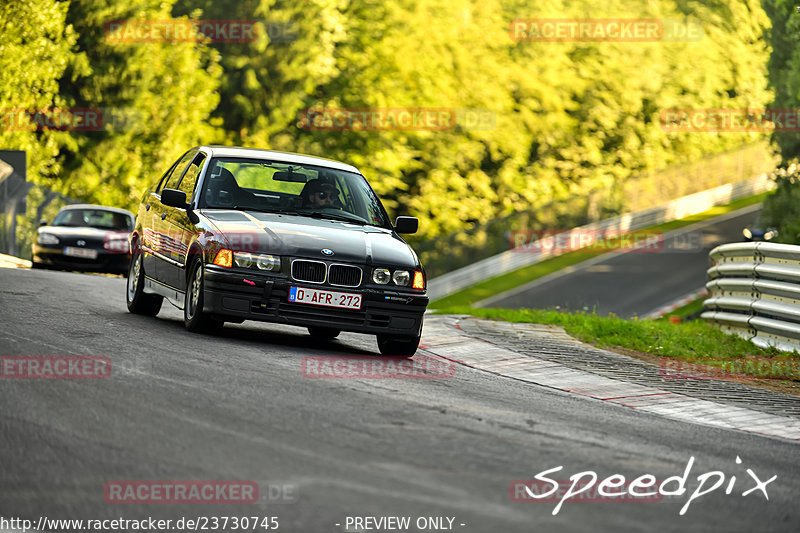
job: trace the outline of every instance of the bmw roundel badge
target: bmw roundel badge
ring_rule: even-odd
[[[329,255],[328,256],[335,254],[334,253],[332,250],[325,248],[320,251],[325,255]]]

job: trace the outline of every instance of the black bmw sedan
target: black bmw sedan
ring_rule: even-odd
[[[307,327],[311,335],[331,340],[342,331],[376,334],[381,354],[412,356],[418,348],[427,303],[425,272],[413,250],[398,234],[417,232],[417,218],[399,216],[392,225],[377,195],[357,168],[340,162],[304,155],[236,147],[200,146],[187,151],[143,194],[130,244],[132,255],[127,287],[127,308],[133,313],[157,315],[164,298],[183,310],[186,329],[199,333],[221,326],[224,322],[267,321]]]
[[[129,249],[129,238],[135,222],[135,215],[127,210],[104,206],[79,204],[66,206],[59,211],[52,222],[41,221],[37,233],[36,241],[32,245],[32,267],[127,274],[131,257]]]

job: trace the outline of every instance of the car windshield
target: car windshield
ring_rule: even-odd
[[[325,167],[242,158],[215,158],[211,161],[200,200],[200,208],[233,209],[291,214],[349,222],[364,225],[389,227],[388,220],[378,198],[361,175]]]
[[[52,225],[57,226],[82,227],[92,227],[102,229],[125,231],[131,231],[133,228],[133,223],[130,217],[122,213],[99,209],[68,209],[58,213]]]

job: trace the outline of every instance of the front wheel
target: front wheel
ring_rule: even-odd
[[[163,297],[158,295],[146,294],[143,291],[144,279],[144,270],[142,266],[142,253],[136,253],[132,256],[127,278],[127,284],[126,299],[128,310],[132,313],[150,316],[155,316],[159,311],[163,302]]]
[[[377,335],[377,341],[380,352],[384,355],[395,356],[404,356],[409,357],[414,355],[418,348],[420,341],[420,336],[412,337],[391,337],[383,335]]]
[[[189,276],[185,295],[184,308],[184,321],[186,329],[191,332],[212,332],[220,328],[223,324],[223,322],[211,316],[203,311],[203,269],[201,260],[196,260],[192,265]]]

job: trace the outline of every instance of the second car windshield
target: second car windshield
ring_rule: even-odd
[[[241,158],[215,158],[210,163],[200,200],[200,207],[289,213],[385,227],[389,224],[378,199],[361,175],[324,167]]]
[[[57,226],[86,227],[91,227],[112,230],[129,231],[133,229],[130,218],[124,214],[111,211],[96,209],[70,209],[59,212],[52,225]]]

